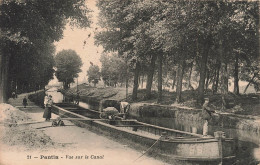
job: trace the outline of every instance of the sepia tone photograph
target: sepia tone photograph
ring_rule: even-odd
[[[175,165],[260,165],[260,26],[260,2],[256,0],[90,0],[0,0],[0,165]]]

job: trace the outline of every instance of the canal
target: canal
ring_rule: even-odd
[[[238,129],[230,129],[212,125],[210,123],[209,128],[209,134],[213,136],[215,131],[222,131],[226,133],[226,137],[231,138],[233,138],[237,140],[236,160],[235,164],[240,165],[259,165],[260,163],[260,134],[255,133],[251,131],[247,131]],[[164,127],[189,132],[195,133],[202,134],[203,126],[203,122],[198,122],[182,120],[183,119],[169,118],[151,118],[153,117],[146,118],[142,117],[137,120],[147,123]],[[57,103],[62,102],[64,98],[63,95],[54,88],[52,88],[47,91],[48,95],[52,95],[53,97],[54,102]],[[86,103],[80,102],[80,106],[87,108],[94,109],[99,110],[97,109],[99,108],[90,106]]]

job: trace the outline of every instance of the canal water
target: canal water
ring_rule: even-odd
[[[58,88],[57,87],[53,87],[49,89],[45,92],[49,95],[51,95],[54,103],[61,103],[64,99],[63,94],[59,92],[57,92]]]
[[[226,137],[231,138],[233,138],[237,140],[236,165],[260,165],[260,134],[255,133],[251,131],[248,131],[236,129],[231,129],[219,127],[220,126],[209,125],[209,135],[213,136],[215,131],[222,131],[226,133]],[[186,121],[184,120],[173,118],[154,118],[148,117],[150,118],[140,118],[137,120],[147,123],[164,127],[169,128],[175,129],[183,131],[195,133],[202,134],[203,128],[203,122]],[[53,88],[49,90],[48,89],[47,93],[52,95],[55,103],[59,103],[60,102],[64,99],[63,95],[59,92],[56,91],[58,90]],[[93,107],[85,103],[81,102],[80,101],[80,106],[87,108],[94,109],[98,110],[97,107]]]

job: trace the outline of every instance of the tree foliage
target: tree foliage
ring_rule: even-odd
[[[76,78],[78,77],[78,73],[81,72],[82,61],[78,54],[73,50],[69,49],[70,50],[63,50],[57,53],[57,54],[55,57],[55,65],[57,69],[55,73],[55,74],[57,78],[60,82],[63,82],[64,88],[65,89],[69,88],[69,84],[74,82],[74,78]]]
[[[23,92],[30,90],[35,90],[36,86],[41,88],[48,83],[52,77],[54,61],[52,55],[54,54],[53,41],[59,41],[63,36],[63,31],[67,23],[80,27],[88,27],[90,24],[89,10],[86,5],[84,0],[57,0],[53,1],[43,0],[5,0],[0,2],[0,30],[1,28],[0,45],[1,50],[0,53],[1,76],[0,91],[0,102],[6,99],[7,94],[12,90],[18,87],[18,91]]]
[[[151,1],[135,1],[129,0],[122,2],[118,0],[98,0],[98,6],[101,11],[100,18],[100,23],[105,30],[98,33],[96,37],[96,43],[103,45],[106,51],[115,51],[127,58],[128,62],[134,61],[135,65],[131,65],[136,77],[140,76],[137,71],[133,69],[146,66],[147,84],[153,79],[153,75],[155,64],[153,57],[157,56],[158,64],[163,60],[162,65],[166,65],[166,60],[171,61],[170,66],[173,70],[168,73],[178,73],[174,77],[174,83],[177,77],[177,102],[182,102],[181,98],[182,84],[190,84],[192,75],[197,75],[196,83],[198,84],[198,104],[202,103],[206,89],[211,85],[214,92],[220,92],[224,98],[228,91],[228,80],[234,76],[235,81],[234,84],[238,84],[238,77],[247,77],[240,74],[248,75],[248,72],[241,72],[243,69],[242,63],[252,63],[259,55],[259,5],[257,1],[251,2],[243,1],[239,2],[217,1],[173,1],[167,0],[163,1],[159,0]],[[157,85],[160,93],[162,83]],[[150,85],[146,88],[149,96]],[[250,82],[250,77],[242,79]],[[159,73],[158,80],[164,76]],[[190,69],[189,75],[184,73]],[[158,65],[160,72],[161,65]]]
[[[117,86],[118,83],[125,83],[125,77],[127,76],[126,71],[127,68],[126,63],[123,59],[117,56],[117,54],[112,54],[114,55],[110,56],[106,54],[102,54],[100,60],[102,64],[101,72],[101,76],[105,84],[105,85],[112,86]]]
[[[99,82],[100,78],[100,71],[99,66],[95,65],[91,65],[88,70],[87,72],[88,80],[89,83],[93,83],[96,88],[96,84]]]

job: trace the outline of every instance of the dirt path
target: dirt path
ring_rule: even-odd
[[[32,135],[36,130],[37,136],[44,136],[45,140],[48,136],[51,140],[51,142],[46,141],[48,145],[44,146],[33,147],[32,144],[27,143],[14,145],[6,144],[1,144],[0,161],[0,165],[36,165],[34,164],[42,165],[55,165],[60,164],[64,165],[69,164],[83,164],[94,165],[98,164],[103,165],[130,165],[135,164],[160,165],[167,164],[150,157],[144,156],[136,162],[132,162],[143,153],[134,150],[123,144],[116,142],[116,139],[112,140],[89,131],[83,128],[77,127],[68,121],[65,121],[65,127],[46,127],[51,125],[51,122],[45,122],[42,117],[43,109],[34,105],[33,103],[29,101],[28,108],[21,108],[23,95],[21,95],[16,99],[10,99],[9,101],[13,106],[17,106],[30,118],[29,121],[44,121],[41,123],[31,124],[25,129],[21,128],[25,126],[17,126],[18,132],[33,132]],[[56,118],[58,116],[52,113],[52,118]],[[26,140],[15,139],[21,143]]]

